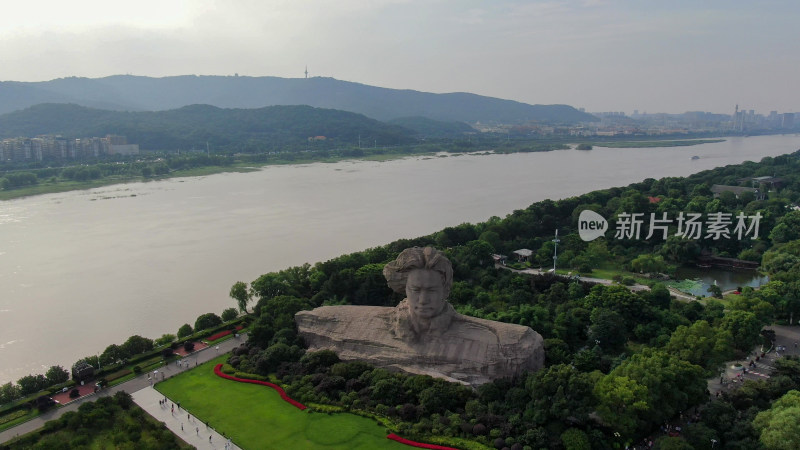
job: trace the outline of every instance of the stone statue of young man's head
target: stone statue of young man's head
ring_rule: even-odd
[[[453,272],[451,263],[442,252],[430,247],[421,248],[416,247],[403,250],[396,260],[389,263],[384,267],[383,273],[390,287],[396,292],[405,294],[408,302],[409,312],[415,321],[429,321],[443,313],[447,308],[446,300],[449,294],[452,283]]]

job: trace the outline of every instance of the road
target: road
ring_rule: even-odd
[[[80,398],[62,407],[51,410],[35,418],[0,433],[0,443],[4,443],[14,438],[42,428],[46,422],[58,418],[68,411],[75,411],[82,403],[95,400],[100,396],[112,395],[119,391],[124,391],[132,394],[145,388],[150,388],[151,384],[145,372],[136,378],[120,384]],[[199,364],[205,363],[219,355],[230,351],[247,340],[247,334],[242,334],[237,338],[232,338],[220,343],[195,352],[180,359],[189,362],[181,367],[175,362],[159,368],[159,377],[169,378],[181,372],[189,370]]]
[[[570,275],[572,274],[565,275],[557,274],[556,276],[563,279],[577,279],[583,282],[598,284],[609,285],[616,284],[616,282],[607,279],[587,277],[576,275]],[[500,264],[496,264],[495,267],[497,268],[509,270],[514,272],[535,275],[541,275],[550,274],[553,272],[531,268],[519,270]],[[650,290],[650,287],[642,284],[634,284],[626,287],[632,291]],[[688,297],[693,301],[695,297]]]

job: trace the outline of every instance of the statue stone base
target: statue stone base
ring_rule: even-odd
[[[395,307],[353,306],[323,306],[310,311],[300,311],[295,317],[299,332],[309,347],[309,351],[332,350],[343,360],[365,361],[379,367],[415,374],[423,374],[473,386],[486,383],[494,379],[512,377],[521,374],[523,370],[535,371],[543,367],[544,361],[543,337],[529,327],[469,317],[459,314],[447,302],[442,312],[437,313],[426,330],[417,330],[409,300],[405,300]]]

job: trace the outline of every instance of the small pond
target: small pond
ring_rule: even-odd
[[[680,283],[680,286],[675,286],[683,291],[694,295],[705,296],[709,295],[708,288],[715,283],[724,291],[731,290],[741,287],[758,287],[768,282],[769,278],[765,275],[753,270],[727,270],[716,268],[702,268],[682,267],[677,269],[675,278],[678,280],[694,280],[694,283]]]

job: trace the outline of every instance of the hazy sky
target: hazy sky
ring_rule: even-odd
[[[68,76],[99,77],[125,73],[160,77],[186,74],[302,77],[306,64],[311,76],[326,76],[378,86],[434,92],[464,91],[538,104],[562,103],[597,111],[680,112],[698,110],[730,113],[736,105],[763,113],[800,111],[800,0],[625,1],[583,0],[546,1],[352,0],[136,0],[8,0],[0,10],[0,80],[39,81]]]

